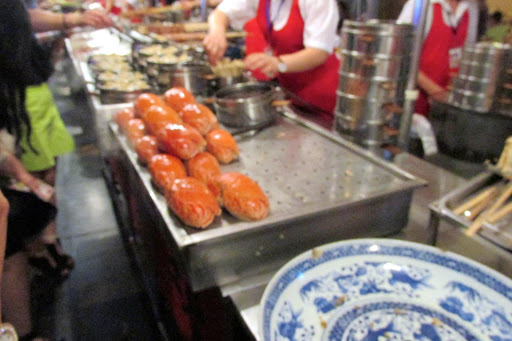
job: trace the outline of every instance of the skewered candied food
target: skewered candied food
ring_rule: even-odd
[[[135,144],[136,140],[146,135],[146,130],[144,122],[140,119],[135,118],[128,121],[128,124],[126,129],[125,134],[128,140],[132,145]]]
[[[126,108],[119,111],[114,115],[114,119],[115,121],[118,125],[121,131],[123,132],[127,130],[129,120],[133,119],[135,118],[134,109],[130,108]]]
[[[186,89],[182,87],[174,87],[167,90],[164,94],[164,99],[165,103],[173,108],[176,112],[180,112],[186,104],[197,103],[192,93]]]
[[[158,131],[157,138],[160,149],[177,157],[183,160],[188,160],[206,148],[206,142],[205,140],[198,130],[185,123],[181,124],[169,124]]]
[[[150,159],[149,168],[153,181],[158,189],[163,192],[167,189],[171,188],[175,180],[186,177],[187,176],[185,167],[182,161],[175,157],[171,155],[165,154],[157,154]]]
[[[207,143],[207,150],[217,158],[220,162],[225,164],[229,163],[238,158],[239,150],[236,142],[232,135],[228,131],[221,129],[214,129],[205,135]]]
[[[182,120],[180,116],[170,107],[164,104],[158,105],[152,105],[146,112],[144,121],[146,122],[147,129],[151,134],[156,135],[159,130],[164,127],[168,124],[181,124]]]
[[[222,202],[224,207],[234,216],[242,220],[247,221],[261,220],[268,215],[270,205],[267,197],[263,191],[257,183],[245,175],[235,172],[231,172],[220,175],[217,179],[220,185]]]
[[[165,195],[168,205],[175,214],[187,225],[198,228],[205,228],[211,224],[216,216],[221,215],[221,210],[215,198],[208,189],[205,184],[197,179],[190,177],[175,180],[171,188],[165,191]]]
[[[211,130],[218,127],[218,122],[216,117],[212,111],[206,106],[202,104],[198,103],[186,104],[180,112],[180,115],[185,123],[187,123],[199,130],[200,133],[204,136]]]
[[[140,161],[144,164],[150,164],[151,160],[154,155],[158,154],[157,142],[156,137],[150,135],[146,135],[136,140],[135,146],[135,150],[137,154]]]
[[[158,95],[151,93],[144,93],[140,95],[139,95],[134,103],[134,107],[136,116],[140,117],[145,120],[145,113],[152,105],[159,104],[164,104],[164,102]]]
[[[220,166],[216,158],[211,154],[207,152],[201,152],[192,158],[186,161],[186,165],[187,171],[189,176],[193,177],[201,181],[206,184],[208,188],[217,199],[220,194],[220,189],[215,179],[221,174]]]

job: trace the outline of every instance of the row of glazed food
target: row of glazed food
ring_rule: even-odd
[[[134,103],[133,108],[123,109],[115,114],[114,119],[130,144],[135,150],[141,163],[148,167],[153,182],[157,189],[164,194],[168,205],[174,214],[185,224],[197,228],[205,228],[214,222],[216,216],[221,216],[221,207],[225,208],[230,214],[244,221],[260,220],[266,217],[269,211],[269,200],[258,184],[247,176],[236,172],[222,173],[220,165],[232,162],[238,158],[239,150],[236,141],[228,131],[220,128],[215,114],[206,106],[197,102],[192,94],[184,88],[175,87],[166,91],[162,98],[154,94],[148,93],[141,94]]]

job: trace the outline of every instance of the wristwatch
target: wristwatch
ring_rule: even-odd
[[[278,72],[281,73],[285,73],[287,71],[288,67],[284,62],[279,56],[277,57],[278,61]]]

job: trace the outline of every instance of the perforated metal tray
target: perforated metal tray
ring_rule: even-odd
[[[473,223],[464,216],[455,214],[453,209],[472,197],[477,193],[488,186],[495,184],[501,180],[501,176],[491,171],[488,171],[473,178],[464,185],[449,193],[436,202],[430,205],[430,209],[440,215],[440,217],[445,219],[462,227],[467,228]],[[506,249],[512,251],[512,215],[509,214],[494,224],[485,222],[477,233],[481,236]]]
[[[110,127],[141,179],[167,225],[169,231],[183,255],[194,289],[198,290],[213,285],[222,285],[235,282],[252,274],[275,270],[295,255],[314,246],[346,238],[380,236],[397,232],[407,225],[412,190],[426,183],[421,180],[380,159],[335,135],[298,117],[291,109],[285,108],[274,125],[256,133],[236,136],[240,151],[240,159],[232,164],[220,167],[222,171],[237,171],[248,175],[258,183],[269,197],[271,208],[269,217],[257,222],[242,222],[225,213],[206,230],[197,230],[184,225],[169,212],[164,198],[152,186],[149,172],[137,162],[137,156],[118,132],[115,124],[111,123]]]

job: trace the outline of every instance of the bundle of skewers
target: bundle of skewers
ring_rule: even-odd
[[[512,136],[506,140],[505,147],[497,164],[489,166],[490,169],[501,177],[500,181],[484,188],[473,197],[467,200],[453,210],[455,214],[462,215],[473,222],[466,231],[465,234],[472,237],[485,223],[495,224],[512,213]]]

